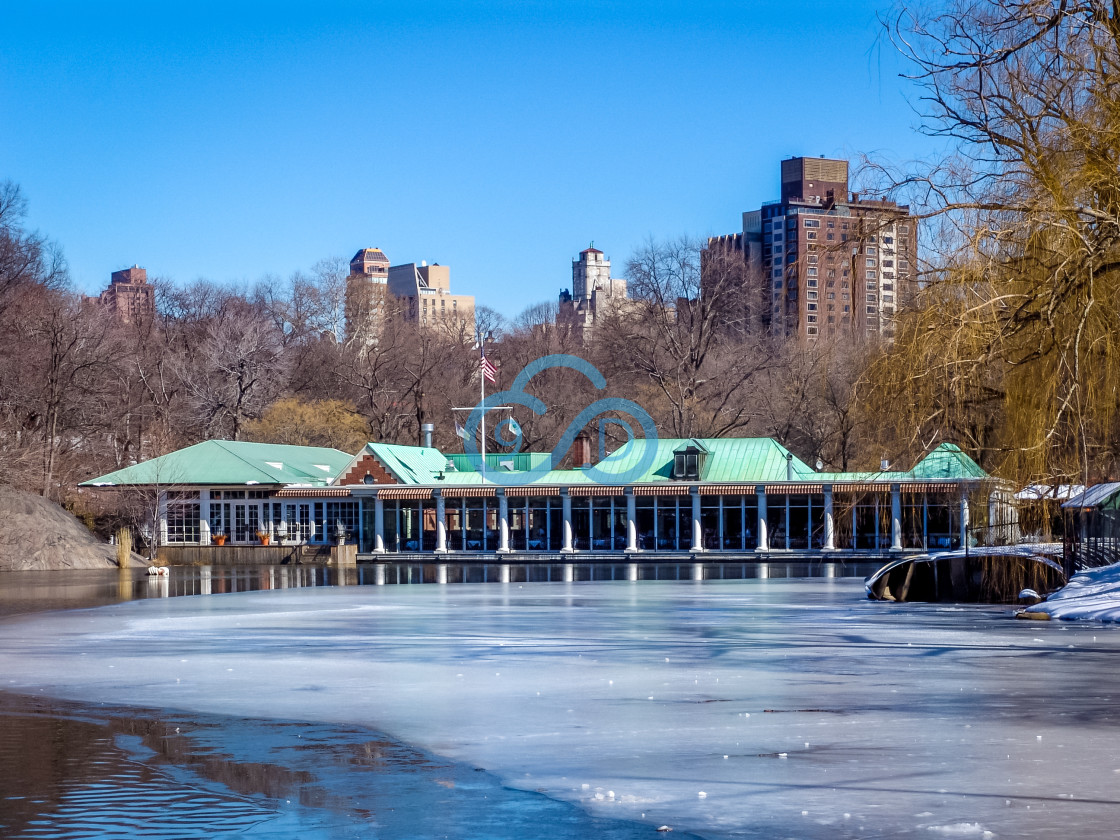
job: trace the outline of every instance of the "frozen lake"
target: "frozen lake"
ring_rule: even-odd
[[[858,578],[804,580],[644,581],[466,584],[453,586],[327,587],[134,602],[86,610],[13,617],[0,623],[0,688],[78,700],[219,715],[370,727],[429,754],[487,770],[507,785],[574,804],[595,817],[611,818],[710,837],[1109,836],[1120,817],[1120,761],[1117,750],[1120,635],[1114,627],[1015,622],[1007,608],[896,605],[864,601]]]

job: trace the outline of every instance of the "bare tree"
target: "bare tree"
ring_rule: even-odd
[[[729,329],[728,312],[733,311],[743,290],[743,270],[727,261],[710,266],[702,275],[699,243],[683,237],[667,243],[646,242],[627,262],[628,288],[633,301],[610,315],[596,329],[596,351],[599,359],[628,371],[653,416],[676,437],[728,435],[747,427],[756,411],[747,388],[769,362],[769,350],[760,338],[739,328]]]
[[[0,186],[0,309],[7,305],[12,294],[21,286],[34,285],[60,290],[68,285],[69,280],[65,262],[60,249],[41,235],[25,230],[23,226],[27,204],[18,185],[10,181],[1,181]]]

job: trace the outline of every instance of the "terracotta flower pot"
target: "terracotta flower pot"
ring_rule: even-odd
[[[215,535],[212,537],[213,543],[217,546],[224,546],[226,542],[227,536],[223,534],[219,535]]]
[[[262,546],[268,546],[270,543],[270,536],[267,533],[263,534],[258,534]]]

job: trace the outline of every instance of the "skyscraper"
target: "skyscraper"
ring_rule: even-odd
[[[425,327],[440,327],[454,331],[467,330],[473,332],[475,321],[474,317],[475,299],[472,295],[452,294],[450,290],[450,268],[436,263],[429,265],[424,261],[419,264],[413,263],[391,266],[388,273],[389,292],[399,304],[401,316]]]
[[[153,317],[155,312],[154,288],[148,284],[146,270],[135,265],[129,268],[112,272],[110,286],[100,293],[99,297],[91,299],[107,313],[112,315],[124,323],[135,323]]]
[[[743,232],[710,239],[703,263],[732,252],[745,263],[742,298],[753,302],[757,324],[775,337],[800,337],[811,341],[831,334],[893,336],[893,317],[916,290],[915,272],[917,223],[906,206],[891,201],[861,199],[858,193],[848,193],[848,161],[797,157],[781,161],[781,200],[763,204],[760,209],[743,213]]]
[[[389,258],[378,248],[365,248],[358,251],[350,262],[350,273],[346,282],[344,302],[347,341],[359,341],[368,345],[376,342],[382,320],[387,316],[389,300],[388,286]]]
[[[566,289],[560,293],[557,324],[569,328],[583,340],[587,339],[593,329],[596,318],[618,308],[628,297],[626,279],[611,276],[611,263],[609,258],[591,244],[572,263],[572,288],[570,294]]]

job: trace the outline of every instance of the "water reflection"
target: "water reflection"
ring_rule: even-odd
[[[640,823],[597,818],[538,794],[506,788],[495,778],[470,766],[453,763],[361,727],[248,719],[100,707],[0,692],[0,837],[72,839],[85,838],[161,838],[240,837],[266,840],[374,836],[388,840],[418,837],[490,837],[496,840],[533,837],[540,825],[550,825],[549,837],[571,840],[587,837],[627,840],[650,836],[651,827]]]
[[[321,565],[277,566],[173,567],[169,576],[148,576],[145,569],[103,570],[72,570],[56,572],[0,572],[0,616],[57,609],[105,605],[129,600],[325,586],[376,586],[426,584],[448,585],[466,583],[563,583],[615,581],[676,581],[687,582],[754,579],[865,577],[878,569],[879,563],[802,562],[556,563],[431,563],[385,562],[340,569]]]

